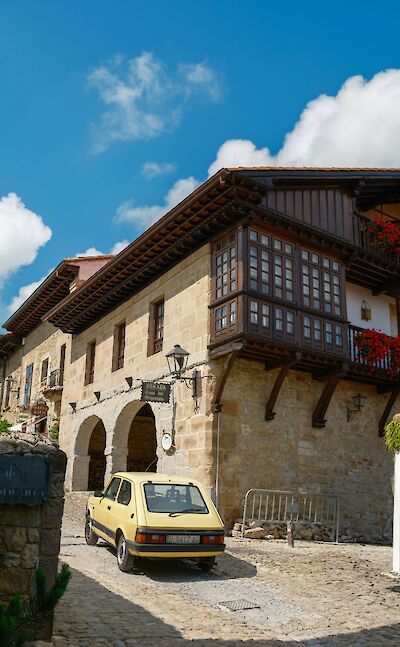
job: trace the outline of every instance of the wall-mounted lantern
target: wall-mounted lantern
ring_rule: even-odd
[[[188,363],[189,353],[177,344],[166,355],[169,369],[171,374],[177,379],[184,382],[187,386],[192,388],[192,396],[195,400],[198,396],[198,382],[200,371],[194,370],[191,378],[183,377],[181,375],[185,372]]]
[[[356,395],[352,397],[353,401],[354,409],[352,409],[348,408],[347,413],[347,420],[348,422],[352,421],[357,413],[360,412],[364,405],[367,398],[361,394],[359,393]]]
[[[364,300],[363,299],[361,306],[361,319],[366,321],[370,321],[372,317],[371,309],[368,303]]]

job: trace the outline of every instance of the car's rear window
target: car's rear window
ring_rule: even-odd
[[[206,504],[197,486],[166,483],[145,483],[144,488],[148,512],[168,513],[206,514],[209,512]]]

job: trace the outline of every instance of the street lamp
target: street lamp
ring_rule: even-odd
[[[189,352],[183,349],[180,345],[176,344],[171,351],[169,351],[166,355],[167,360],[170,373],[179,379],[182,379],[182,373],[186,370],[189,356]]]
[[[190,353],[183,349],[180,345],[176,344],[171,351],[166,354],[169,370],[172,375],[179,380],[184,382],[187,386],[192,388],[192,396],[195,400],[199,395],[198,382],[200,371],[194,370],[190,378],[181,376],[186,370]]]

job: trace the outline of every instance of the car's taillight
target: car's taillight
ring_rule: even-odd
[[[154,544],[164,544],[166,540],[166,536],[165,535],[157,534],[143,533],[138,531],[136,534],[136,542],[141,544],[145,544],[149,543]]]
[[[224,535],[220,534],[216,535],[203,535],[201,538],[201,543],[206,544],[223,544],[224,542]]]

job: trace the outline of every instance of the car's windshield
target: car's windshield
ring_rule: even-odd
[[[167,513],[207,514],[209,512],[206,504],[197,486],[166,483],[146,483],[144,486],[147,507],[150,512]]]

